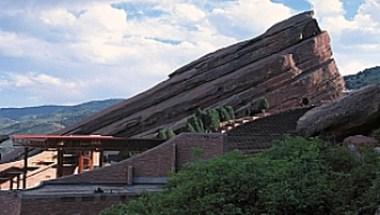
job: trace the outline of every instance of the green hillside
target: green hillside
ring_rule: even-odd
[[[110,100],[97,101],[93,101],[73,106],[44,106],[20,108],[0,108],[0,135],[22,134],[31,133],[50,133],[62,129],[79,121],[92,114],[122,101],[121,99],[108,99]],[[11,146],[9,141],[2,144],[0,151],[5,150]]]
[[[380,66],[376,66],[378,67],[369,68],[362,71],[358,73],[353,75],[345,76],[344,79],[345,80],[347,89],[354,90],[354,89],[358,89],[364,86],[372,84],[380,83]]]

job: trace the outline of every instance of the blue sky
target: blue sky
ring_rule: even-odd
[[[191,0],[27,0],[2,0],[0,15],[0,107],[25,106],[48,104],[74,104],[90,100],[112,98],[127,98],[140,92],[163,80],[175,69],[209,52],[241,40],[255,37],[276,22],[303,11],[313,9],[321,27],[330,33],[335,57],[341,74],[352,74],[365,68],[380,64],[380,0]]]

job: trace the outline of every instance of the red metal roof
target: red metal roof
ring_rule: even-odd
[[[103,136],[99,135],[57,135],[35,134],[21,134],[17,135],[12,135],[11,138],[15,146],[31,147],[40,148],[52,149],[56,148],[87,149],[119,149],[140,150],[144,150],[155,147],[163,142],[165,140],[153,139],[127,138],[125,137]]]
[[[11,138],[13,140],[74,140],[91,141],[95,141],[100,140],[98,141],[105,140],[105,141],[112,140],[127,140],[128,138],[110,136],[92,135],[66,135],[68,136],[60,135],[56,135],[36,134],[20,134],[18,135],[12,135]]]

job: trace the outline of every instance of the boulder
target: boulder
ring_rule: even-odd
[[[360,159],[361,157],[361,152],[365,149],[369,147],[373,148],[377,153],[377,149],[376,146],[380,144],[379,143],[375,138],[369,137],[362,135],[354,135],[356,136],[351,136],[346,138],[343,140],[343,144],[351,151],[355,153]]]
[[[297,121],[297,132],[302,135],[308,136],[325,135],[333,136],[339,139],[343,139],[346,137],[358,134],[363,134],[368,135],[373,130],[379,128],[380,112],[380,85],[372,85],[353,92],[331,103],[317,107],[309,111]]]
[[[374,138],[365,136],[363,135],[356,135],[354,136],[350,136],[344,139],[343,142],[344,145],[348,145],[363,146],[371,146],[373,147],[378,145],[379,143],[379,141]]]
[[[242,111],[247,105],[259,99],[266,98],[270,105],[269,112],[289,110],[302,105],[302,101],[307,100],[309,104],[318,105],[325,101],[333,100],[341,95],[344,88],[344,82],[338,71],[332,55],[328,33],[320,29],[311,12],[305,12],[278,23],[258,37],[223,48],[200,58],[191,63],[180,68],[170,74],[168,79],[158,84],[152,88],[117,105],[94,115],[83,121],[60,132],[60,134],[93,134],[140,137],[154,135],[160,128],[172,128],[177,131],[184,127],[186,120],[198,108],[205,109],[221,105],[230,105],[237,111]]]

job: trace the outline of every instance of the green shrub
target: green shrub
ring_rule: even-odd
[[[205,121],[205,118],[207,114],[206,111],[202,110],[203,109],[198,108],[195,113],[195,116],[200,120],[203,122]]]
[[[229,115],[229,118],[232,119],[230,120],[235,119],[235,114],[234,109],[230,106],[225,106],[225,108],[227,111]]]
[[[166,129],[160,129],[157,137],[160,139],[164,140],[168,139]]]
[[[186,129],[188,132],[197,133],[197,132],[194,127],[190,122],[189,124],[189,119],[186,124]]]
[[[177,135],[175,133],[173,130],[173,129],[160,129],[157,137],[160,139],[167,140]]]
[[[326,144],[317,139],[298,138],[287,138],[277,143],[268,151],[252,156],[244,156],[235,152],[207,161],[198,161],[186,167],[171,177],[165,190],[159,193],[147,194],[137,200],[131,201],[126,205],[121,205],[107,210],[102,214],[107,215],[125,214],[130,215],[144,215],[153,214],[157,215],[198,214],[228,214],[232,215],[259,214],[359,214],[373,214],[380,203],[380,172],[380,156],[372,151],[364,152],[363,159],[359,160],[350,151],[343,147]]]
[[[265,110],[269,109],[270,105],[267,99],[265,97],[263,98],[262,98],[253,102],[252,104],[251,102],[249,113],[250,111],[250,115],[254,115],[258,113],[263,112]]]
[[[206,111],[207,115],[207,116],[205,124],[206,131],[210,132],[214,132],[218,130],[220,125],[220,119],[218,111],[215,109],[210,109]]]
[[[170,139],[176,136],[175,131],[174,133],[173,129],[168,129],[166,130],[167,134],[166,132],[167,139]]]
[[[218,131],[220,124],[220,122],[225,121],[227,121],[235,118],[235,115],[232,107],[230,106],[221,106],[223,107],[218,107],[206,110],[203,110],[199,108],[196,110],[195,114],[190,117],[187,121],[186,128],[186,130],[190,132],[201,133],[205,133],[214,132]]]
[[[223,106],[221,107],[217,107],[216,110],[218,111],[219,117],[221,122],[227,121],[232,119],[226,108]]]
[[[187,127],[188,127],[190,132],[194,132],[203,133],[205,132],[204,125],[201,119],[198,117],[194,115],[188,119],[187,122]]]

